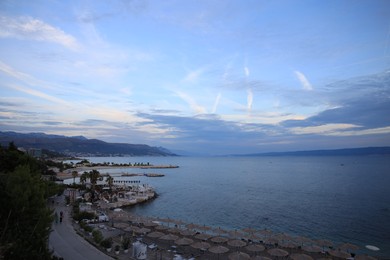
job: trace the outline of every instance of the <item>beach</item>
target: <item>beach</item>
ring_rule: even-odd
[[[377,259],[367,255],[355,255],[358,246],[348,243],[337,245],[331,241],[322,239],[314,240],[305,237],[297,236],[297,237],[282,233],[275,233],[270,230],[257,230],[248,228],[240,230],[227,230],[216,227],[212,227],[171,219],[153,218],[135,215],[122,210],[106,211],[110,219],[109,223],[92,224],[94,228],[101,230],[105,238],[111,237],[114,243],[111,248],[121,244],[124,237],[130,237],[132,243],[140,243],[146,245],[147,251],[147,259],[264,259],[354,259]],[[132,253],[132,246],[126,254],[122,248],[117,255],[113,250],[107,254],[120,259],[129,259]],[[75,228],[88,240],[92,241],[90,235],[83,231],[75,223]]]

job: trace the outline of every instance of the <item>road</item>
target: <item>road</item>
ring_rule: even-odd
[[[72,221],[69,214],[71,209],[70,207],[66,207],[65,204],[64,196],[56,197],[56,202],[53,204],[54,208],[58,215],[59,215],[62,210],[64,214],[64,218],[62,223],[53,223],[52,230],[49,239],[49,246],[51,250],[53,250],[55,255],[61,257],[66,260],[82,260],[86,259],[101,260],[112,260],[112,258],[106,255],[102,252],[97,249],[86,241],[75,232],[72,225]]]

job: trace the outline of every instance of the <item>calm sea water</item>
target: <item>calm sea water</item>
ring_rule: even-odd
[[[117,169],[108,171],[114,173],[128,172],[147,173],[151,172],[164,173],[166,177],[158,178],[136,177],[138,179],[155,187],[159,197],[151,202],[128,209],[129,211],[142,215],[165,217],[182,220],[189,223],[202,224],[230,229],[238,229],[248,227],[260,229],[266,228],[274,231],[305,236],[316,239],[329,239],[337,243],[348,242],[356,244],[363,248],[367,245],[374,245],[380,248],[379,252],[361,250],[361,252],[382,257],[390,257],[390,156],[362,156],[360,157],[184,157],[133,157],[87,158],[94,162],[149,162],[154,165],[163,164],[179,165],[178,169],[143,170],[137,169]]]

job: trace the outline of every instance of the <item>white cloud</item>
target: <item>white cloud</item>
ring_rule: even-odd
[[[218,93],[217,97],[216,97],[212,111],[213,114],[216,113],[220,100],[221,96],[221,93]]]
[[[203,114],[207,113],[206,109],[203,107],[197,104],[195,100],[189,95],[183,92],[179,91],[177,91],[176,94],[188,104],[195,113],[199,114]]]
[[[16,85],[9,85],[7,86],[18,91],[26,93],[30,95],[38,97],[49,101],[55,103],[63,105],[69,106],[71,105],[67,102],[63,100],[47,94],[40,91],[34,90],[35,89],[26,88]]]
[[[250,73],[249,68],[245,66],[244,69],[246,78],[247,77],[251,74]]]
[[[312,134],[331,135],[335,135],[335,132],[336,133],[341,133],[337,131],[348,129],[359,127],[359,126],[351,124],[326,124],[318,126],[302,127],[295,127],[290,130],[295,134]],[[340,134],[336,134],[337,135],[339,135]]]
[[[247,92],[247,107],[248,111],[251,111],[253,102],[253,93],[251,89],[248,89]]]
[[[199,69],[190,71],[185,77],[184,80],[186,82],[192,83],[198,80],[198,79],[201,75],[202,74],[204,69],[202,68]]]
[[[300,82],[304,90],[313,90],[313,88],[311,84],[303,73],[299,71],[294,71],[295,74],[297,78]]]
[[[78,50],[80,47],[76,39],[72,36],[67,34],[60,29],[47,24],[40,20],[27,16],[16,17],[0,16],[0,37],[5,38],[15,38],[25,40],[45,41],[49,42],[53,42],[62,45],[67,48],[73,50]]]

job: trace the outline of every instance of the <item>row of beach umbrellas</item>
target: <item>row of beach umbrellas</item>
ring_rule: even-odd
[[[240,230],[228,231],[219,227],[217,228],[212,228],[208,226],[195,224],[192,223],[188,224],[180,220],[176,220],[168,218],[153,218],[130,215],[125,220],[138,224],[142,224],[143,227],[130,226],[122,227],[120,222],[116,226],[125,230],[134,232],[138,234],[145,234],[150,233],[147,236],[164,240],[169,240],[174,241],[178,245],[188,245],[212,252],[219,251],[221,255],[224,248],[229,249],[221,245],[211,246],[208,242],[204,242],[208,240],[214,243],[221,244],[226,243],[232,247],[241,248],[247,246],[246,249],[253,252],[260,252],[265,249],[263,245],[259,244],[251,244],[248,246],[243,240],[255,242],[261,242],[266,245],[277,245],[281,248],[274,248],[267,251],[271,256],[280,257],[284,257],[289,254],[286,250],[280,249],[283,248],[288,249],[300,248],[307,253],[317,253],[326,251],[331,255],[335,257],[344,258],[350,257],[350,253],[359,250],[358,246],[348,243],[343,244],[335,250],[330,250],[334,245],[331,241],[322,239],[320,240],[314,240],[301,236],[295,237],[284,233],[276,234],[267,229],[259,230],[248,228]],[[292,254],[289,258],[296,259],[310,259],[308,255],[303,254]],[[246,253],[237,251],[236,254],[240,253],[239,259],[246,259],[242,255]],[[202,240],[202,242],[194,242],[191,238]],[[179,238],[176,234],[184,235],[184,238]],[[156,231],[151,232],[151,228]]]

